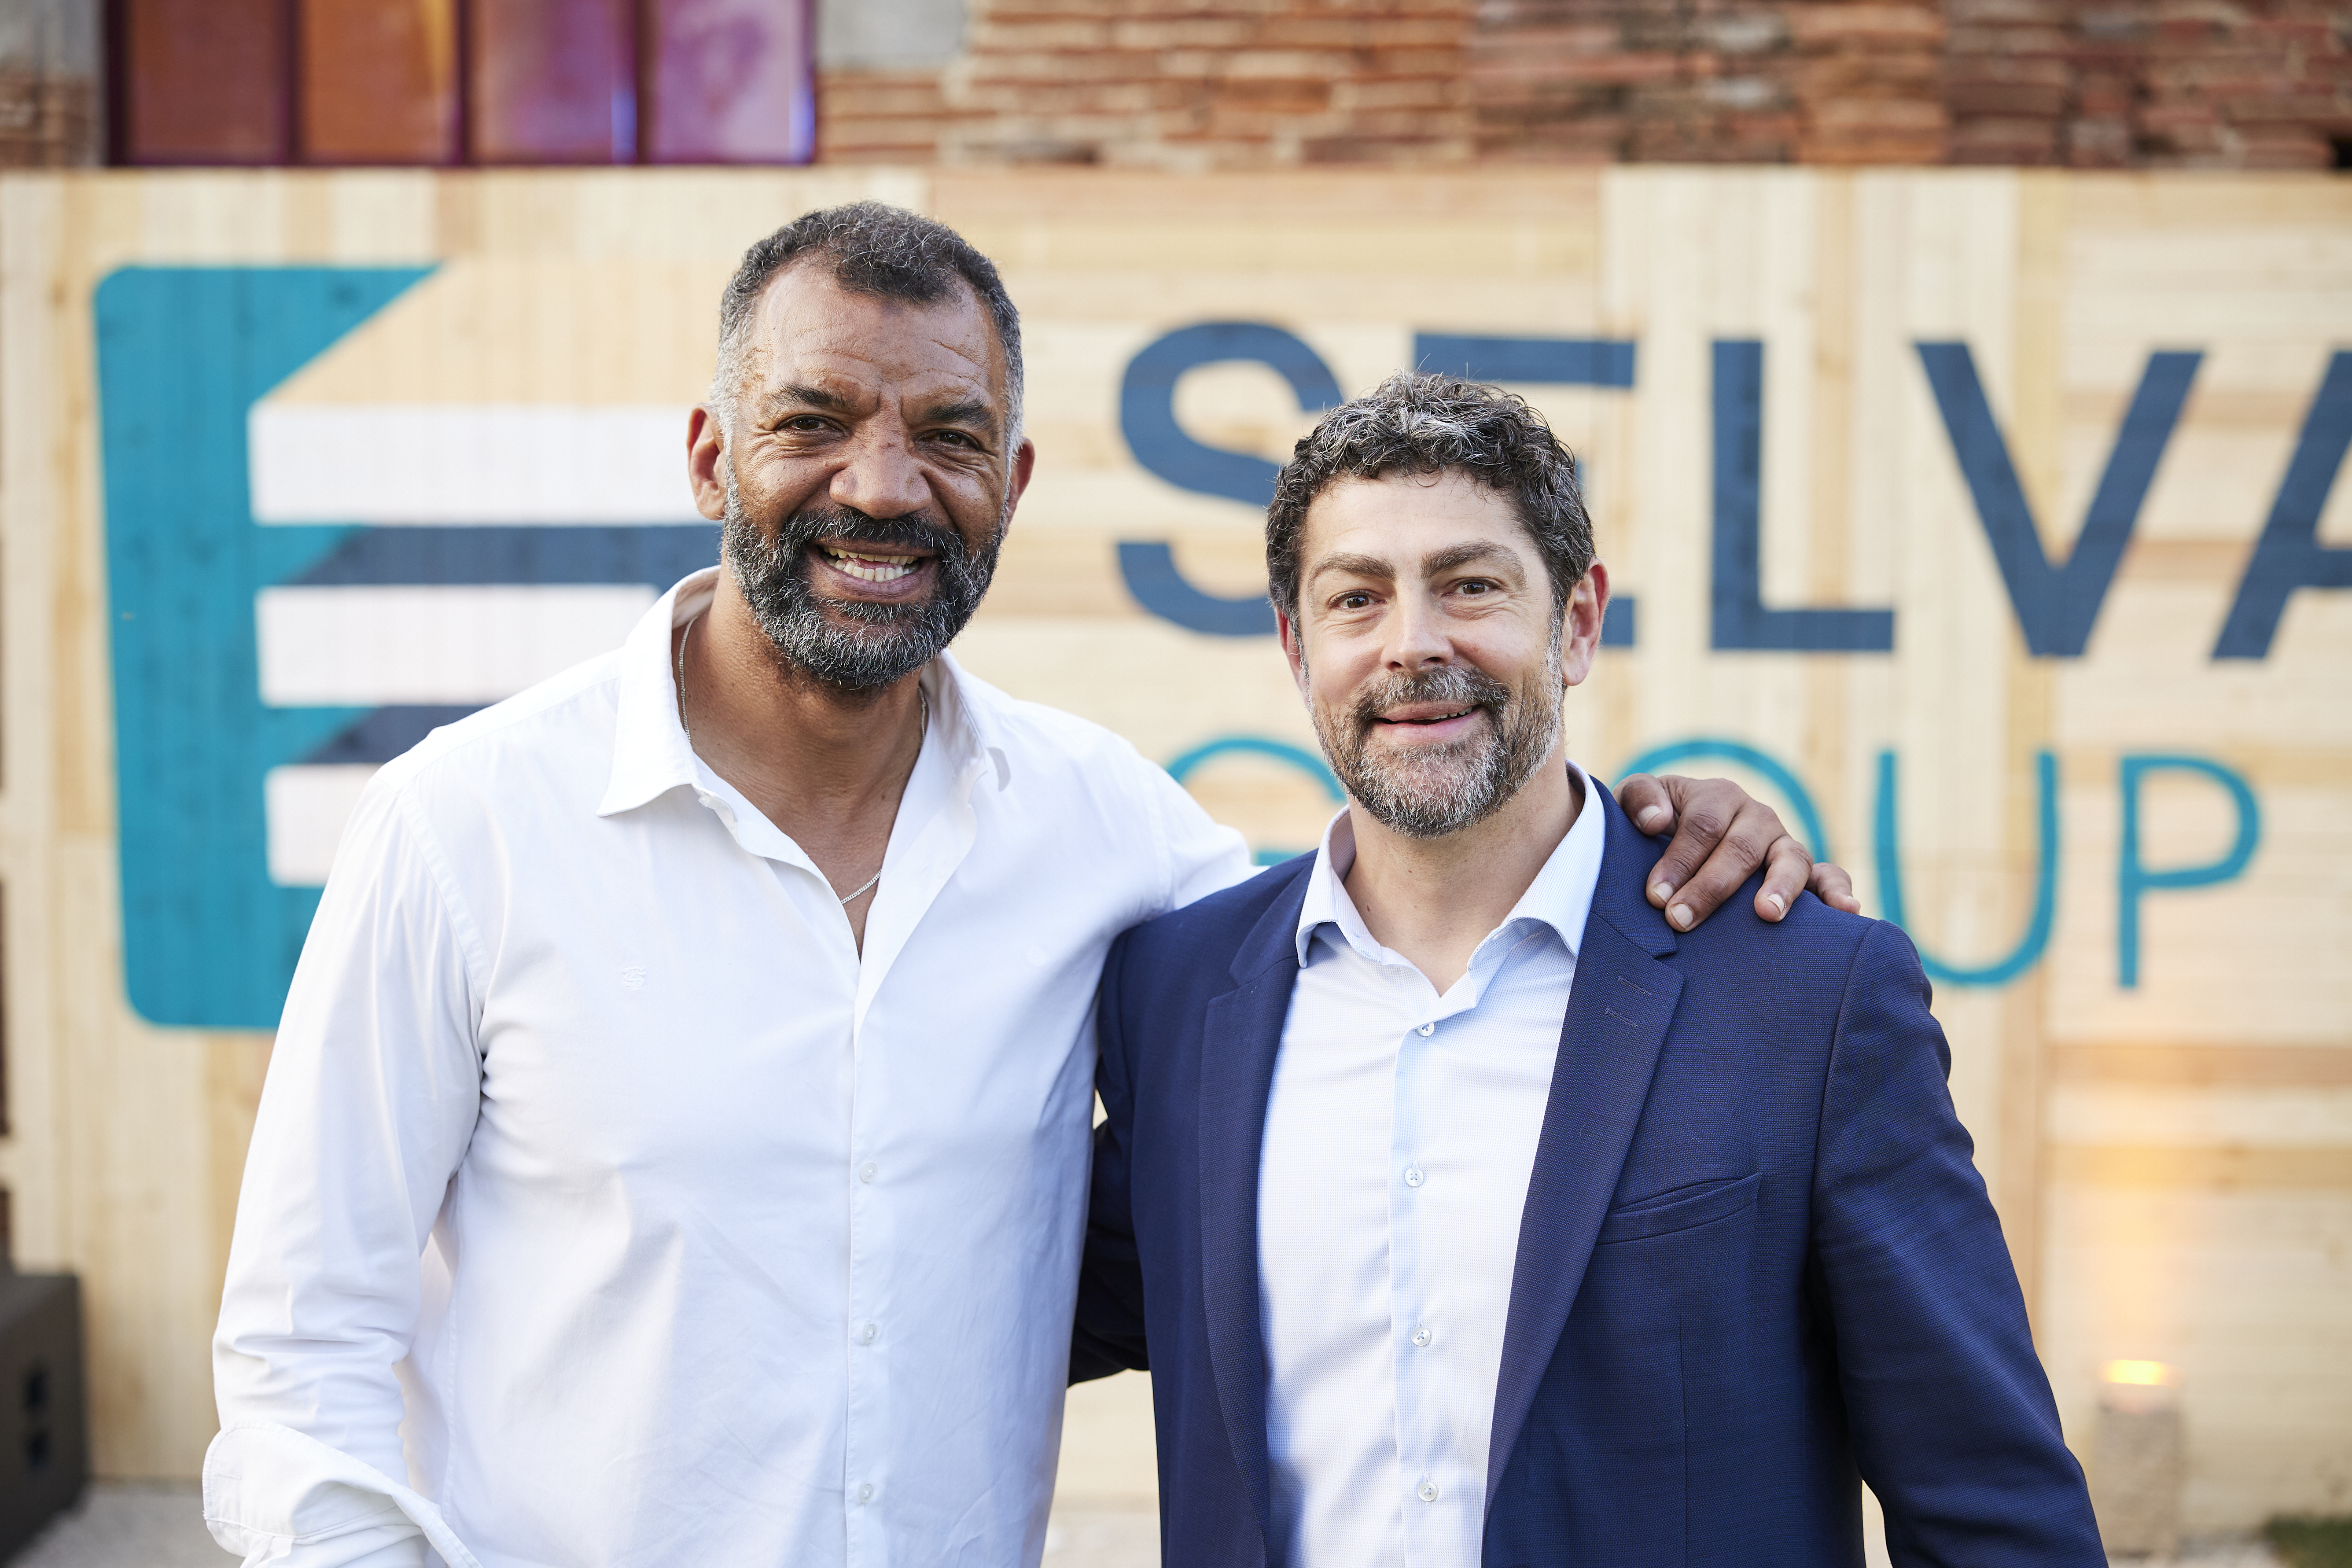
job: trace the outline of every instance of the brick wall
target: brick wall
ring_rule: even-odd
[[[1926,0],[1833,0],[1830,3],[1668,5],[1648,0],[1493,0],[1480,8],[1468,53],[1481,154],[1486,158],[1699,162],[1936,163],[1944,157],[1949,122],[1938,91],[1938,56],[1946,36],[1942,9]]]
[[[1470,19],[1469,0],[1402,0],[1384,5],[1333,0],[973,0],[965,51],[945,75],[947,98],[959,112],[941,142],[941,157],[952,162],[1039,161],[1104,163],[1186,171],[1341,163],[1464,161],[1474,148],[1463,53]]]
[[[971,0],[964,50],[942,71],[828,71],[821,80],[820,156],[835,161],[1099,163],[1182,170],[1353,163],[1630,161],[2318,167],[2352,161],[2352,0]]]
[[[92,163],[100,156],[99,5],[92,0],[0,0],[0,167],[56,167]]]
[[[936,162],[950,114],[942,93],[941,70],[852,68],[821,69],[818,81],[817,162],[827,163],[926,163]]]
[[[2122,166],[2325,168],[2352,151],[2352,6],[2293,0],[1949,0],[1951,27],[1945,62],[1945,95],[1954,119],[1952,157],[1958,162]]]
[[[100,145],[95,84],[91,80],[0,69],[0,167],[61,167],[96,163]]]

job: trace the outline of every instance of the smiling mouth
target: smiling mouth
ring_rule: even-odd
[[[1384,724],[1426,726],[1443,723],[1465,717],[1480,710],[1474,705],[1461,710],[1437,714],[1396,718],[1382,716],[1376,721]]]
[[[841,548],[819,542],[815,546],[830,565],[846,574],[863,581],[877,584],[887,584],[900,580],[917,572],[933,557],[921,553],[899,553]]]

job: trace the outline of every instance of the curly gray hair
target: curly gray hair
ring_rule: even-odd
[[[1557,612],[1592,563],[1595,547],[1573,457],[1540,414],[1521,398],[1496,387],[1439,374],[1399,371],[1369,393],[1329,410],[1281,469],[1267,513],[1265,537],[1270,596],[1279,611],[1296,618],[1299,581],[1299,553],[1307,512],[1326,488],[1342,479],[1377,479],[1393,473],[1431,475],[1455,470],[1510,498],[1547,563]]]
[[[968,285],[991,317],[1005,357],[1007,446],[1017,443],[1022,426],[1024,380],[1020,317],[992,261],[950,227],[938,221],[877,202],[863,201],[807,213],[750,247],[721,297],[718,357],[709,403],[726,426],[733,424],[735,393],[741,384],[750,325],[768,284],[794,261],[813,255],[828,264],[834,279],[847,291],[919,305],[938,304],[953,299],[959,287]]]

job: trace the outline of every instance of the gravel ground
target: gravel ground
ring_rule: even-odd
[[[202,1523],[196,1489],[192,1486],[107,1483],[92,1487],[82,1501],[10,1562],[6,1568],[224,1568],[232,1561],[212,1541]],[[1156,1521],[1149,1510],[1072,1507],[1056,1512],[1048,1531],[1043,1568],[1158,1568]],[[2279,1560],[2258,1542],[2222,1541],[2198,1543],[2178,1559],[2126,1559],[2134,1568],[2278,1568]]]
[[[77,1508],[63,1516],[8,1563],[7,1568],[230,1568],[235,1561],[214,1542],[203,1524],[197,1490],[194,1486],[107,1483],[92,1487]],[[1092,1508],[1058,1510],[1049,1527],[1044,1568],[1158,1568],[1157,1521],[1150,1510]]]
[[[9,1562],[9,1568],[225,1568],[236,1561],[214,1543],[202,1521],[198,1489],[193,1485],[102,1483],[89,1488],[79,1505],[53,1521],[42,1534]]]

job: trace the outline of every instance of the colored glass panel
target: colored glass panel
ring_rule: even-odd
[[[815,147],[812,21],[807,0],[646,0],[650,52],[646,148],[650,162],[795,163],[809,162]]]
[[[288,150],[286,11],[279,0],[124,0],[116,14],[115,159],[131,164],[264,164],[284,162]]]
[[[474,0],[468,10],[468,138],[473,161],[485,163],[632,163],[636,155],[635,5],[629,0]]]
[[[298,95],[300,160],[311,163],[448,163],[458,156],[456,0],[299,0]]]

